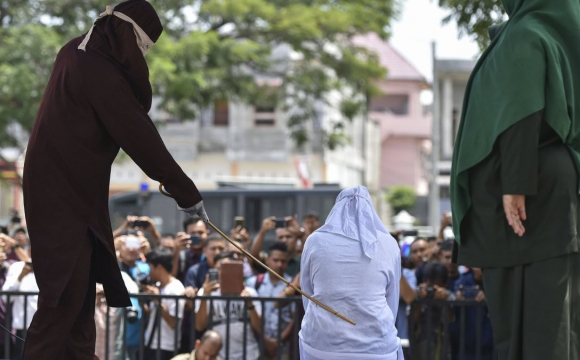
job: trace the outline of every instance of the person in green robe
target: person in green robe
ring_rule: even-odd
[[[459,264],[483,268],[484,282],[496,349],[500,360],[580,359],[580,211],[579,206],[580,132],[580,0],[502,0],[510,20],[490,30],[492,42],[475,67],[468,84],[454,153],[451,183],[453,223],[457,244],[455,254]]]

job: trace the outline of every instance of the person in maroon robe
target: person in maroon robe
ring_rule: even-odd
[[[24,349],[24,360],[58,360],[62,359],[93,360],[95,347],[95,281],[103,284],[108,304],[114,307],[125,307],[131,304],[117,264],[108,209],[109,186],[111,166],[121,147],[150,178],[162,183],[175,199],[180,210],[208,221],[200,194],[191,179],[186,176],[167,150],[153,123],[147,114],[151,107],[152,94],[145,54],[162,33],[163,28],[153,7],[144,0],[129,0],[102,14],[88,33],[69,42],[59,52],[32,131],[26,155],[23,180],[24,201],[37,281],[40,291],[38,309],[29,328]]]

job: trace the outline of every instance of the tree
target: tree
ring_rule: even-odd
[[[266,99],[290,113],[289,126],[296,144],[300,146],[308,141],[307,123],[317,116],[316,104],[327,100],[330,94],[341,92],[344,99],[340,106],[342,115],[333,120],[334,126],[326,135],[326,145],[333,148],[349,140],[343,126],[366,109],[366,98],[378,92],[372,80],[384,77],[385,71],[371,51],[354,45],[350,40],[357,35],[372,32],[388,38],[390,22],[398,13],[398,0],[151,0],[161,17],[166,31],[147,56],[155,95],[161,98],[161,108],[176,118],[195,120],[202,109],[211,108],[217,101],[230,100],[257,103]],[[0,128],[4,129],[9,122],[16,121],[26,129],[30,129],[56,53],[67,40],[87,31],[92,21],[108,3],[101,0],[6,0],[0,3],[0,92]],[[0,146],[11,137],[0,130]],[[263,79],[275,80],[275,87],[269,82],[256,82],[256,75]],[[276,56],[281,53],[291,56]]]
[[[482,51],[488,46],[490,41],[488,31],[489,27],[502,23],[505,19],[505,12],[502,5],[502,0],[439,0],[440,7],[451,10],[451,14],[442,21],[445,23],[456,20],[461,37],[467,35],[473,38],[478,44]]]
[[[394,211],[395,214],[403,210],[407,210],[411,208],[416,205],[417,197],[415,191],[412,187],[403,185],[401,186],[395,186],[389,189],[389,193],[387,195],[387,200]]]

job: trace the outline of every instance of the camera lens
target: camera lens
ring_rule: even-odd
[[[134,323],[138,320],[139,316],[138,309],[132,306],[127,308],[126,307],[126,311],[127,321],[130,323]]]

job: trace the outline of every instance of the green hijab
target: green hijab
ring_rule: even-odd
[[[468,170],[484,160],[491,152],[498,137],[513,124],[542,109],[546,120],[570,149],[576,165],[580,170],[580,101],[575,101],[580,95],[580,0],[502,0],[509,17],[507,22],[490,30],[492,43],[479,60],[468,83],[464,101],[461,121],[454,150],[451,183],[451,195],[454,228],[456,241],[461,245],[460,230],[461,223],[471,204]]]

